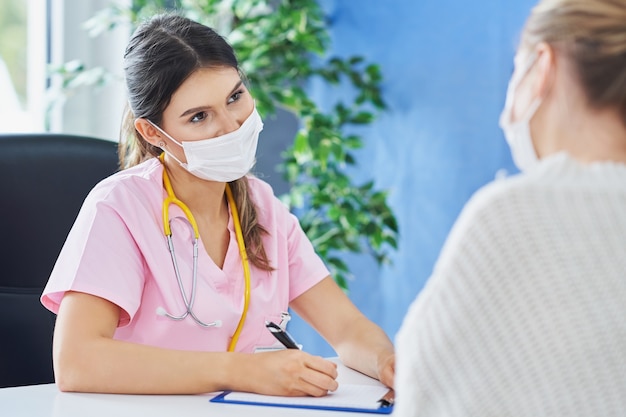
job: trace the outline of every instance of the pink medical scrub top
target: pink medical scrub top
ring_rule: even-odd
[[[95,295],[118,305],[121,313],[115,339],[172,349],[204,351],[226,351],[243,310],[244,278],[242,265],[231,215],[229,222],[230,241],[222,270],[211,260],[201,242],[199,246],[197,291],[193,311],[204,322],[222,321],[222,327],[203,328],[190,317],[178,321],[156,314],[159,307],[174,315],[181,315],[185,310],[163,229],[162,208],[166,193],[162,184],[162,164],[154,158],[132,168],[119,172],[97,184],[87,197],[70,232],[41,297],[44,306],[56,314],[65,292],[71,290]],[[251,295],[247,318],[236,348],[240,352],[252,352],[256,347],[273,346],[277,342],[264,325],[266,320],[280,321],[281,312],[286,312],[290,302],[330,274],[302,230],[296,218],[274,195],[270,186],[257,178],[249,177],[250,194],[257,207],[259,222],[269,233],[263,236],[264,247],[274,271],[270,272],[258,269],[251,263]],[[175,250],[182,280],[189,298],[192,278],[192,230],[182,211],[176,205],[170,205],[170,217]]]

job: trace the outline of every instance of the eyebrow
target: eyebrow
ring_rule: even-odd
[[[209,109],[212,106],[198,106],[200,107],[195,107],[187,110],[178,117],[180,118],[185,117],[185,116],[199,112],[203,110]],[[228,95],[229,96],[231,96],[236,90],[240,88],[244,81],[240,80],[239,81],[234,87]]]

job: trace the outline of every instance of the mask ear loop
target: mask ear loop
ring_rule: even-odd
[[[167,133],[157,125],[150,120],[146,119],[150,125],[151,125],[161,133],[171,140],[176,144],[181,147],[184,152],[184,148],[181,142],[179,142]],[[165,147],[166,144],[162,141],[158,142],[158,147],[165,153],[176,161],[182,166],[185,168],[186,164],[182,163],[178,158],[171,153],[166,150]]]

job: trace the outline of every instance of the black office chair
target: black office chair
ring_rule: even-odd
[[[17,386],[53,382],[52,353],[52,338],[55,316],[40,304],[39,298],[66,237],[88,192],[99,181],[117,171],[117,143],[109,141],[77,136],[50,134],[28,134],[12,135],[0,134],[0,230],[1,236],[0,251],[0,387]]]

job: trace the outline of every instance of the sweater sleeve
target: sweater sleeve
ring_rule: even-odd
[[[406,417],[493,415],[500,390],[515,390],[512,386],[501,386],[507,382],[507,364],[517,359],[488,350],[498,338],[510,330],[503,327],[509,321],[501,316],[505,311],[501,307],[508,303],[511,287],[502,281],[516,281],[510,274],[519,269],[514,265],[517,258],[506,237],[515,231],[507,227],[507,209],[496,185],[481,191],[467,204],[454,226],[443,248],[432,275],[424,289],[410,308],[396,340],[398,361],[396,378],[397,399],[394,415]]]

